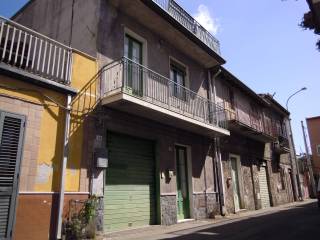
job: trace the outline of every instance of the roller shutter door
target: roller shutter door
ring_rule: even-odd
[[[261,200],[262,208],[265,208],[270,207],[270,196],[268,187],[267,176],[266,167],[260,167],[259,176],[259,178],[260,194]]]
[[[121,230],[126,229],[155,224],[156,215],[155,177],[155,166],[154,159],[153,142],[114,133],[107,133],[107,146],[109,153],[109,166],[106,171],[104,199],[104,226],[106,232]]]

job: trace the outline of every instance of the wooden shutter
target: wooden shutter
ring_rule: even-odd
[[[24,116],[21,116],[0,111],[0,239],[11,239],[12,228],[14,220],[15,206],[18,184],[18,175],[20,167],[21,154],[22,148],[23,136],[25,119]]]

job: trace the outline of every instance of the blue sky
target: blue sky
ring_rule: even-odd
[[[304,149],[300,121],[312,116],[320,115],[320,108],[317,103],[320,92],[320,53],[315,46],[317,36],[311,31],[301,29],[298,25],[302,19],[303,13],[307,11],[308,7],[305,0],[289,0],[285,1],[279,0],[244,0],[240,1],[228,0],[177,0],[186,10],[202,22],[220,40],[222,56],[227,60],[225,67],[246,84],[258,93],[276,93],[275,99],[285,106],[286,99],[294,92],[304,86],[309,89],[291,99],[289,107],[292,117],[292,124],[297,153]],[[1,0],[0,15],[9,17],[19,9],[27,0]]]

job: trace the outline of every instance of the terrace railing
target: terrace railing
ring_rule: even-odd
[[[70,84],[72,56],[72,49],[58,42],[19,24],[6,18],[0,17],[0,62],[23,70],[47,79],[67,85]]]
[[[169,14],[177,21],[193,34],[210,48],[214,51],[220,55],[220,44],[218,40],[208,31],[202,26],[188,13],[178,4],[173,0],[151,0],[159,6],[165,11]]]
[[[146,67],[123,57],[123,58],[107,65],[101,70],[101,97],[107,97],[122,92],[163,108],[204,123],[226,129],[227,127],[226,114],[224,108],[221,107],[183,86],[178,84],[173,81]]]

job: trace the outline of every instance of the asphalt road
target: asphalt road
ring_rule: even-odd
[[[167,237],[162,238],[160,239],[181,240],[250,240],[261,239],[284,240],[320,240],[320,210],[315,202],[306,205],[299,206],[282,211],[266,215],[252,217],[242,220],[217,226],[213,226],[208,228],[192,232],[181,231],[172,233]]]

